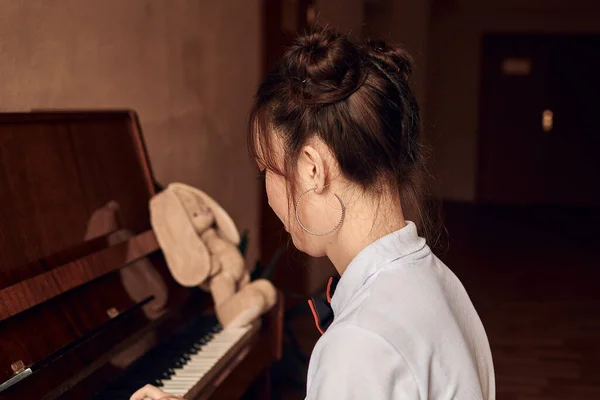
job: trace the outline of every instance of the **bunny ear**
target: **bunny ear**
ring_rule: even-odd
[[[216,226],[219,236],[238,246],[241,240],[239,232],[233,220],[229,215],[217,202],[204,192],[191,186],[181,183],[170,183],[167,189],[171,188],[173,189],[191,192],[196,196],[210,208],[215,216]]]
[[[167,189],[154,196],[150,201],[150,208],[151,224],[172,276],[180,285],[188,287],[198,286],[208,278],[210,271],[210,256],[206,246],[196,231],[185,208],[173,190]]]

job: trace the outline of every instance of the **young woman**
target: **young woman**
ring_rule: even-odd
[[[374,42],[358,43],[329,29],[318,28],[303,36],[286,52],[279,65],[259,87],[250,120],[249,147],[265,179],[269,204],[291,235],[294,245],[300,250],[314,257],[328,256],[341,277],[331,299],[334,319],[317,343],[311,356],[307,382],[307,399],[422,399],[492,400],[496,397],[492,358],[487,337],[479,317],[460,281],[432,252],[426,241],[429,218],[422,203],[425,193],[422,149],[419,142],[419,111],[408,84],[412,63],[409,55],[401,49]]]
[[[314,257],[327,256],[341,276],[331,300],[334,319],[314,348],[309,365],[307,388],[307,399],[462,399],[495,399],[495,386],[491,353],[485,330],[465,290],[457,278],[431,251],[420,232],[427,232],[428,215],[424,214],[423,159],[419,142],[419,112],[408,83],[412,62],[406,51],[380,43],[356,43],[328,29],[317,29],[299,39],[285,54],[278,69],[271,73],[259,88],[251,117],[250,148],[265,176],[269,204],[291,235],[294,245],[300,250]]]

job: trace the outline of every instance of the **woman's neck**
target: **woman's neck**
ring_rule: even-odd
[[[403,215],[399,193],[396,191],[379,197],[363,194],[356,196],[343,196],[353,199],[346,206],[346,217],[337,234],[331,237],[331,241],[326,250],[326,254],[340,275],[342,275],[352,260],[366,247],[381,238],[406,226],[406,222]]]

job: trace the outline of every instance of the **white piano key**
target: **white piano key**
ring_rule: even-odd
[[[178,395],[187,393],[195,384],[198,381],[189,381],[185,382],[181,381],[171,381],[164,383],[161,389],[167,393],[174,394]]]
[[[173,393],[173,391],[182,390],[186,390],[186,391],[194,385],[194,382],[169,381],[168,383],[164,384],[162,390],[167,392],[169,393]]]
[[[179,387],[171,386],[173,387],[164,387],[164,386],[160,389],[162,390],[166,393],[181,396],[186,394],[191,388],[192,387],[187,388]]]
[[[192,381],[197,380],[197,374],[191,374],[187,375],[174,375],[169,378],[169,382],[175,382]]]
[[[187,364],[185,368],[177,370],[185,370],[192,369],[198,367],[208,367],[212,366],[215,362],[215,360],[213,359],[208,359],[202,360],[198,359],[192,361]]]
[[[210,365],[205,365],[199,366],[192,368],[177,371],[175,374],[170,377],[171,380],[175,377],[192,377],[196,376],[204,371],[209,370],[214,364],[213,365],[209,364]]]

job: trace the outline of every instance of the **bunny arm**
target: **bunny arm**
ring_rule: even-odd
[[[211,255],[211,277],[221,273],[230,275],[236,284],[241,281],[245,280],[245,276],[248,272],[245,266],[245,261],[237,246],[221,238],[213,228],[205,231],[201,236],[201,238],[207,247]]]

